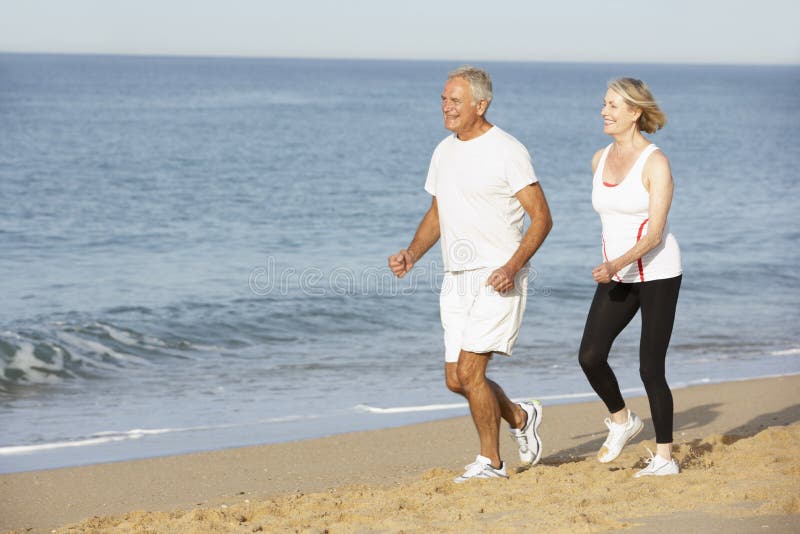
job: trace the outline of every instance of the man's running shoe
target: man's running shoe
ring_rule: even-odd
[[[505,463],[502,463],[500,469],[496,469],[491,466],[491,459],[478,454],[475,462],[465,466],[465,472],[454,479],[454,483],[463,483],[473,479],[502,478],[507,478]]]
[[[540,461],[542,452],[542,442],[537,430],[542,420],[542,404],[537,400],[532,400],[523,402],[518,404],[526,413],[527,417],[526,423],[522,429],[509,429],[510,434],[517,443],[519,447],[519,457],[522,464],[526,466],[532,466],[536,464]]]

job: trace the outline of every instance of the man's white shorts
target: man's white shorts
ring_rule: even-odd
[[[445,272],[440,295],[440,311],[442,324],[444,329],[445,361],[451,363],[457,362],[461,350],[477,353],[497,352],[510,356],[519,331],[526,304],[528,283],[528,268],[521,270],[516,276],[514,289],[501,294],[486,284],[488,278],[495,268],[483,268],[467,271]]]

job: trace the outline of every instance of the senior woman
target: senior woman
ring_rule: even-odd
[[[601,463],[611,462],[619,456],[625,444],[643,429],[642,420],[627,408],[614,373],[608,363],[608,356],[613,342],[640,309],[642,324],[639,354],[639,370],[648,398],[656,436],[656,452],[635,476],[679,474],[679,466],[672,457],[673,398],[665,377],[665,359],[672,331],[682,272],[679,246],[667,223],[674,187],[668,158],[641,133],[654,133],[666,124],[666,118],[645,83],[633,78],[620,78],[609,83],[601,112],[605,131],[614,141],[596,153],[592,160],[593,178],[592,205],[600,215],[602,226],[602,262],[591,272],[598,285],[589,311],[579,353],[579,362],[590,384],[609,410],[611,417],[604,419],[610,433],[596,456]]]

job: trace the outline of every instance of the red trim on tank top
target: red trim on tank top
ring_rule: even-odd
[[[618,183],[614,184],[603,181],[602,180],[602,184],[605,186],[610,187],[615,187],[621,184]]]
[[[644,275],[643,264],[641,257],[637,261],[640,279],[641,283],[645,281]],[[638,232],[636,241],[638,242],[641,238],[644,226],[648,223],[649,219],[645,219],[640,226]]]

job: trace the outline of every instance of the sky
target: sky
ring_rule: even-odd
[[[800,0],[545,0],[390,0],[0,0],[0,52],[80,53],[166,55],[523,61],[634,62],[800,64]]]

